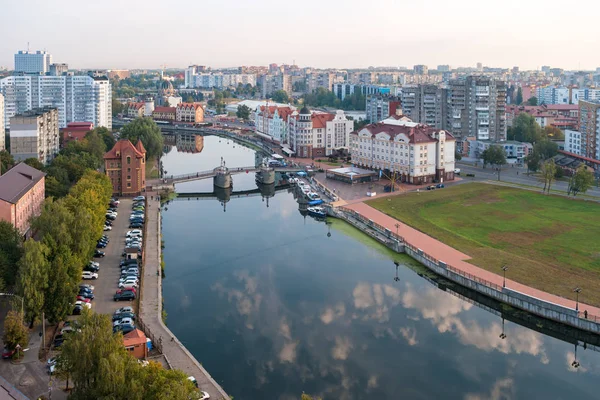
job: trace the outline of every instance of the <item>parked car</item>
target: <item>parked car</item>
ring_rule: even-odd
[[[116,292],[117,294],[127,292],[131,292],[135,295],[137,295],[137,289],[135,288],[129,288],[125,289],[118,289]]]
[[[127,237],[135,236],[144,234],[143,233],[142,230],[138,229],[132,229],[134,230],[129,230],[126,234]]]
[[[112,229],[112,227],[108,225],[105,225],[103,229],[103,231],[111,231]]]
[[[83,268],[84,273],[85,272],[91,272],[95,273],[99,271],[99,267],[94,266],[90,265],[88,265]]]
[[[93,306],[88,302],[86,302],[80,301],[79,300],[75,302],[75,306],[87,307],[89,309]]]
[[[76,297],[77,301],[81,301],[83,303],[89,303],[91,302],[91,298],[86,297],[85,295],[81,295],[81,294]]]
[[[120,267],[131,266],[138,266],[138,262],[137,259],[133,259],[129,260],[121,260],[120,263]]]
[[[111,212],[113,213],[117,213],[117,209],[114,207],[110,207],[106,210]]]
[[[87,271],[83,271],[82,274],[82,279],[87,280],[99,279],[98,278],[98,274],[93,272]]]
[[[73,315],[80,315],[83,309],[83,307],[81,306],[74,306],[74,308],[72,314]]]
[[[129,228],[141,228],[143,227],[143,223],[139,222],[134,222],[136,223],[131,223],[129,226]]]
[[[144,201],[145,199],[145,197],[143,196],[138,196],[134,198],[133,197],[133,201]]]
[[[132,313],[134,312],[133,307],[129,306],[125,306],[127,307],[122,307],[116,310],[113,315],[116,315],[122,313]]]
[[[88,284],[80,284],[79,287],[80,289],[85,288],[83,289],[87,289],[91,291],[92,291],[96,288],[92,285]]]
[[[117,320],[113,322],[113,326],[124,325],[134,325],[134,320],[128,317],[124,317],[124,318]]]
[[[77,297],[78,301],[80,296],[81,297],[89,299],[94,299],[94,296],[92,292],[80,290]]]
[[[98,242],[96,246],[96,248],[100,249],[101,248],[105,248],[107,245],[107,243],[105,242]]]
[[[114,314],[112,318],[113,322],[114,321],[122,320],[124,318],[129,318],[134,321],[135,321],[135,314],[132,312],[124,312],[122,313]]]
[[[112,199],[111,198],[110,203],[112,206],[113,204],[117,206],[120,204],[120,201],[116,199]]]
[[[454,173],[456,175],[460,175],[461,171],[459,168],[455,168]]]
[[[105,217],[110,220],[115,220],[117,216],[113,214],[107,213],[106,213]]]
[[[445,188],[445,185],[442,183],[440,183],[436,185],[436,188]]]
[[[107,219],[105,221],[105,226],[111,226],[112,228],[112,221]]]
[[[124,335],[136,329],[134,325],[124,324],[122,325],[120,325],[113,327],[113,333],[122,332],[123,336]]]
[[[124,291],[120,293],[116,293],[114,296],[114,301],[130,301],[135,299],[137,297],[136,296],[133,292],[129,291]]]
[[[95,249],[94,256],[94,257],[99,258],[105,257],[105,255],[106,255],[104,251],[96,250]]]
[[[427,186],[427,190],[435,190],[436,188],[436,186],[434,185],[429,185],[431,186]]]
[[[16,353],[16,349],[13,349],[11,350],[5,347],[2,352],[2,358],[4,359],[8,359],[12,358],[15,353]]]

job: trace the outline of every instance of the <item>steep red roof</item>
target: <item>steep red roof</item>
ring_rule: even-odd
[[[132,108],[138,110],[143,107],[144,107],[145,104],[142,102],[132,102],[128,104],[128,108]]]
[[[113,147],[110,151],[106,152],[103,158],[106,159],[121,159],[120,154],[118,157],[116,152],[122,153],[125,149],[130,148],[134,151],[133,152],[137,158],[143,158],[144,154],[139,151],[128,139],[122,139],[117,141]],[[141,145],[142,150],[144,145]],[[139,140],[138,143],[142,143]]]
[[[313,129],[318,128],[325,128],[326,126],[326,122],[331,121],[335,118],[335,115],[327,113],[313,113],[311,116],[312,123],[313,125]]]
[[[145,334],[141,330],[137,329],[134,329],[134,330],[124,335],[123,338],[124,346],[127,347],[132,346],[138,344],[144,344],[147,342],[147,338]]]
[[[141,140],[138,140],[135,146],[136,150],[138,150],[141,154],[145,154],[146,152],[145,148]]]
[[[88,130],[88,131],[93,129],[93,123],[91,122],[69,122],[66,127],[70,130]]]
[[[177,106],[177,108],[193,108],[191,109],[203,108],[203,106],[199,103],[187,103],[183,102],[185,103],[179,103]]]
[[[153,112],[154,113],[175,113],[176,111],[176,107],[170,107],[158,106],[157,108],[156,106]]]
[[[435,135],[440,132],[444,132],[446,136],[446,141],[455,141],[455,139],[450,132],[437,129],[427,125],[420,124],[416,126],[393,125],[381,123],[376,123],[367,125],[363,128],[369,131],[373,136],[383,132],[390,136],[392,140],[399,134],[405,134],[409,139],[409,143],[422,143],[437,142]]]

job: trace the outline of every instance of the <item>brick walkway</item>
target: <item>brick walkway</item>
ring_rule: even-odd
[[[172,367],[181,370],[189,376],[195,377],[201,389],[209,393],[211,399],[229,399],[227,394],[165,325],[162,321],[161,315],[162,293],[162,281],[159,275],[160,267],[161,240],[160,231],[160,202],[151,199],[152,195],[156,200],[156,193],[146,193],[148,207],[147,212],[145,261],[143,271],[143,281],[140,306],[140,315],[148,330],[157,338],[162,338],[163,353]]]
[[[362,202],[343,206],[359,213],[363,216],[386,228],[404,238],[407,243],[421,250],[435,259],[440,260],[455,268],[500,286],[503,284],[503,277],[478,267],[467,262],[471,257],[379,211]],[[549,302],[573,309],[577,306],[575,301],[554,295],[507,279],[506,287],[524,294]],[[590,316],[600,317],[600,309],[580,302],[579,307],[580,312],[587,310]],[[400,225],[396,229],[396,224]]]

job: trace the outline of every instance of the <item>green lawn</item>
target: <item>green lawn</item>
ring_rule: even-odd
[[[155,179],[159,178],[159,171],[157,165],[156,159],[154,158],[150,158],[146,160],[146,179]]]
[[[368,201],[369,205],[412,226],[471,256],[473,264],[500,274],[502,265],[509,265],[508,278],[565,297],[574,298],[572,291],[576,286],[583,289],[579,299],[600,306],[600,204],[556,196],[548,196],[531,191],[485,184],[469,183],[440,190],[420,192]]]

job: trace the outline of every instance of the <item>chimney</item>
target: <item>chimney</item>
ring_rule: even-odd
[[[402,106],[398,106],[396,109],[395,114],[397,116],[401,116],[403,115],[403,111],[401,107]]]

